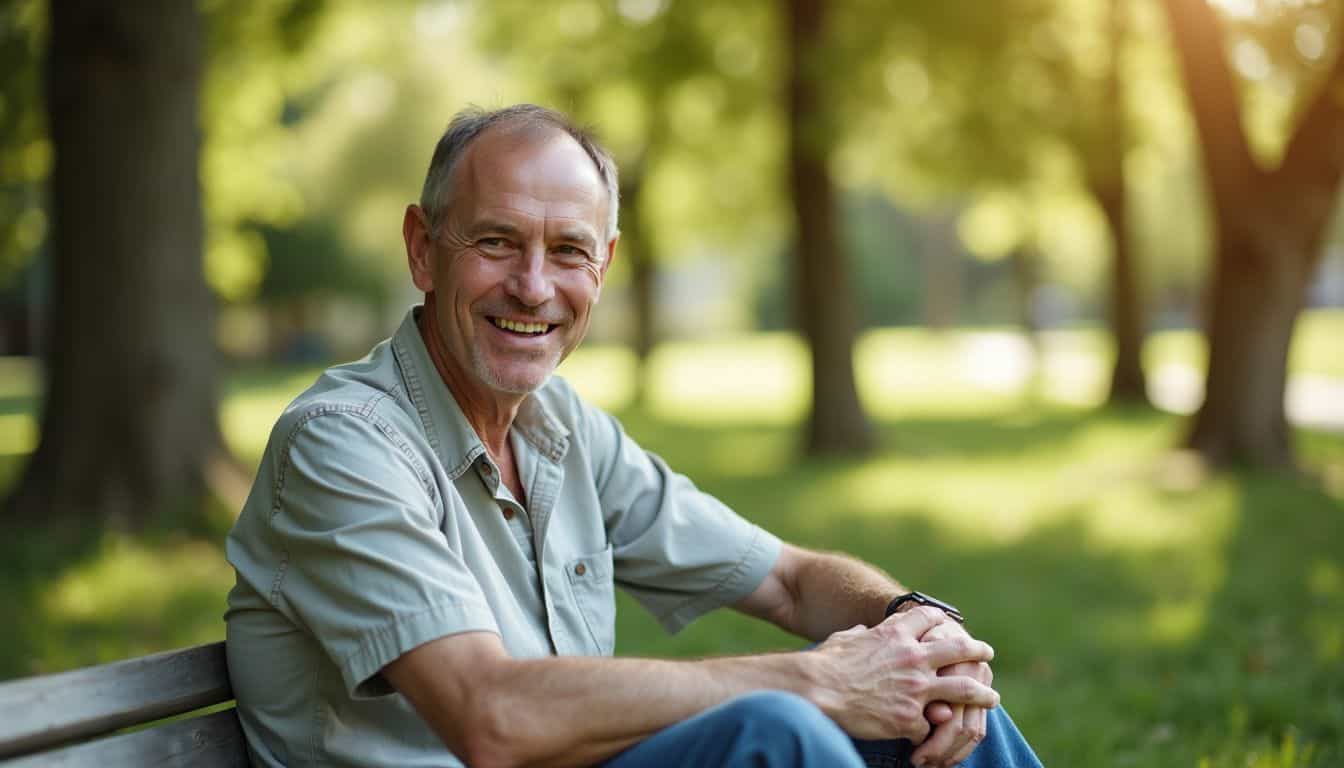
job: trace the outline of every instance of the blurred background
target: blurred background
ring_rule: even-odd
[[[462,106],[541,102],[595,126],[621,163],[623,237],[587,342],[560,370],[584,395],[620,416],[633,436],[748,517],[803,545],[848,551],[964,608],[974,633],[997,646],[996,687],[1047,765],[1334,766],[1344,764],[1344,147],[1344,4],[1335,0],[1018,0],[899,3],[883,0],[517,0],[353,3],[334,0],[156,0],[117,4],[11,0],[0,7],[0,496],[0,678],[42,673],[222,638],[224,597],[233,580],[221,543],[247,492],[276,415],[327,365],[363,356],[419,300],[407,277],[400,228],[443,126]],[[709,617],[672,639],[623,597],[618,652],[680,656],[797,647],[785,636],[731,616]]]

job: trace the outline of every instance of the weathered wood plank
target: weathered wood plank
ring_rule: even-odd
[[[232,693],[227,673],[223,641],[210,644],[56,674],[0,684],[0,758],[25,753],[94,736],[230,700]]]
[[[211,714],[178,720],[153,728],[115,736],[56,751],[35,754],[0,763],[5,768],[103,768],[116,765],[153,766],[157,768],[248,768],[249,760],[243,734],[234,707]]]

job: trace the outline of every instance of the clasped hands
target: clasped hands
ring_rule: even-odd
[[[926,606],[895,614],[873,628],[858,626],[831,635],[818,648],[831,662],[833,690],[840,697],[831,708],[834,718],[852,736],[868,739],[906,738],[919,745],[911,757],[916,766],[952,766],[965,759],[986,735],[987,710],[998,706],[1000,696],[991,688],[993,648],[971,637],[964,628],[937,609]]]

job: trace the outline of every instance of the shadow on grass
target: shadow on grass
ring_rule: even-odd
[[[216,509],[211,522],[176,531],[161,522],[151,529],[136,534],[104,530],[89,521],[69,520],[11,521],[0,527],[0,592],[4,597],[0,643],[0,680],[58,671],[222,639],[224,597],[234,578],[222,552],[223,534]]]
[[[1242,752],[1215,753],[1212,765],[1344,765],[1344,505],[1303,479],[1260,473],[1244,473],[1238,477],[1241,489],[1240,526],[1226,549],[1227,577],[1222,588],[1211,600],[1212,609],[1201,635],[1173,656],[1173,673],[1187,681],[1180,703],[1166,702],[1171,717],[1188,710],[1209,713],[1203,721],[1191,724],[1204,732],[1192,734],[1198,742],[1222,737],[1233,743],[1241,742],[1266,761],[1251,763]],[[1297,754],[1291,763],[1285,752]]]
[[[1291,477],[1248,473],[1211,477],[1203,484],[1162,491],[1157,471],[1124,469],[1117,480],[1061,505],[1009,538],[971,535],[948,520],[946,507],[922,506],[915,498],[892,498],[861,514],[846,514],[841,497],[830,508],[813,508],[815,492],[858,462],[836,460],[791,463],[792,429],[737,425],[729,431],[636,418],[626,418],[631,433],[709,491],[784,538],[809,547],[841,550],[881,566],[910,585],[949,598],[967,612],[974,632],[997,646],[996,680],[1011,710],[1048,765],[1149,765],[1276,768],[1344,765],[1344,505],[1312,483]],[[886,462],[952,456],[1011,466],[1016,456],[1069,471],[1070,461],[1156,464],[1180,423],[1143,408],[1086,413],[1054,412],[959,419],[920,419],[885,425]],[[742,617],[714,614],[670,639],[628,599],[623,601],[618,632],[622,654],[690,656],[796,648],[798,641]],[[776,453],[761,471],[743,474],[712,447],[725,431],[741,450],[756,445]],[[1145,503],[1130,525],[1170,524],[1129,541],[1110,534],[1097,520],[1130,503]],[[1128,452],[1056,457],[1056,451],[1131,440],[1153,447]],[[1337,437],[1311,436],[1323,455],[1337,462],[1344,447]],[[1058,504],[1060,496],[1042,492],[1039,504]],[[993,515],[993,499],[986,499],[984,516]]]

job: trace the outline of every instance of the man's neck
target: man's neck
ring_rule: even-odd
[[[465,376],[452,363],[434,318],[433,307],[428,301],[419,314],[417,325],[430,357],[441,379],[458,405],[468,423],[480,438],[487,451],[497,463],[507,454],[509,431],[525,396],[503,396],[492,393],[478,393],[476,388],[469,386]]]

